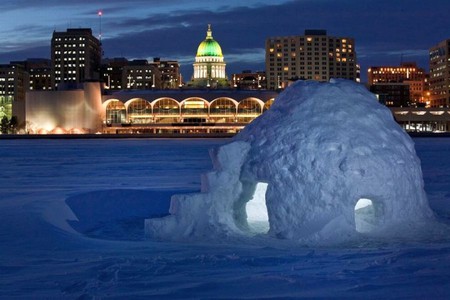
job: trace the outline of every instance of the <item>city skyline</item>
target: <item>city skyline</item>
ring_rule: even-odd
[[[402,61],[413,61],[428,70],[428,49],[439,41],[449,38],[450,20],[447,16],[450,4],[445,0],[419,1],[378,1],[374,2],[349,0],[339,1],[321,0],[280,1],[275,5],[266,0],[249,0],[245,5],[233,0],[224,4],[220,2],[194,1],[188,2],[173,0],[160,3],[153,1],[90,1],[88,5],[80,5],[80,1],[46,1],[46,6],[35,0],[4,1],[0,5],[5,22],[0,31],[0,63],[38,57],[49,58],[51,33],[69,28],[92,28],[94,35],[98,37],[101,29],[104,57],[125,57],[129,59],[150,59],[158,57],[180,61],[184,81],[189,80],[193,72],[192,65],[198,45],[206,36],[207,24],[212,24],[213,36],[221,45],[227,65],[227,76],[245,69],[264,70],[264,44],[267,37],[278,36],[302,35],[305,29],[325,29],[332,35],[354,37],[358,62],[361,66],[362,80],[366,81],[367,67],[379,65],[398,65]],[[97,14],[99,10],[103,12],[101,19]]]

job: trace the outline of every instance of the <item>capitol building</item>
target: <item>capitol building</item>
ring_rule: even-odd
[[[205,40],[200,43],[198,47],[197,52],[193,66],[194,70],[192,81],[188,83],[188,86],[197,87],[208,87],[219,88],[228,87],[229,83],[225,71],[226,65],[220,44],[215,40],[213,39],[211,25],[209,24]]]
[[[101,82],[86,82],[76,89],[52,91],[31,91],[27,93],[25,104],[27,132],[31,134],[96,133],[117,134],[135,134],[139,133],[158,134],[217,134],[221,133],[236,134],[249,123],[269,109],[278,94],[276,91],[262,90],[241,90],[230,88],[226,73],[226,65],[221,47],[217,41],[213,39],[211,25],[208,25],[205,39],[199,44],[193,66],[194,72],[191,80],[186,87],[175,89],[148,89],[109,91],[103,89]]]

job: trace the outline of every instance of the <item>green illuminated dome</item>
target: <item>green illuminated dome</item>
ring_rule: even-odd
[[[223,57],[222,51],[220,46],[218,42],[213,39],[212,34],[211,27],[212,26],[208,25],[208,29],[206,39],[200,43],[200,44],[197,51],[197,57],[206,56],[210,56]]]

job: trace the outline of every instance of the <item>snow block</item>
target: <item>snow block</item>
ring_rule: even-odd
[[[203,176],[202,193],[172,196],[170,216],[159,219],[147,219],[145,223],[146,236],[156,238],[176,240],[251,236],[255,234],[247,220],[247,203],[256,197],[265,197],[269,226],[267,237],[292,240],[301,243],[326,245],[346,241],[359,234],[390,235],[400,235],[417,228],[434,219],[425,193],[420,162],[415,152],[413,141],[395,121],[389,109],[378,103],[376,97],[360,84],[345,80],[332,80],[328,83],[309,81],[298,81],[279,95],[270,109],[250,124],[228,144],[211,153],[215,170]],[[358,231],[355,220],[359,216],[355,206],[361,198],[374,207],[362,209],[365,215],[361,225],[371,221],[370,230]],[[254,192],[259,182],[268,185],[264,196]]]

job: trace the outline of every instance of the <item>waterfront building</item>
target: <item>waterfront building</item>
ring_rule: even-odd
[[[129,62],[126,58],[121,57],[119,58],[107,58],[102,60],[101,69],[101,80],[104,84],[104,88],[107,90],[121,90],[124,88],[123,83],[123,69],[127,66]]]
[[[52,67],[51,60],[42,58],[32,58],[24,61],[17,61],[11,62],[11,64],[22,65],[24,69],[29,75],[29,83],[28,85],[30,90],[53,90],[52,81]]]
[[[68,29],[64,32],[53,32],[51,43],[51,58],[53,67],[52,86],[56,89],[74,88],[81,83],[92,80],[99,80],[100,74],[101,53],[102,53],[100,41],[92,35],[92,30],[88,28],[82,28],[78,29]]]
[[[90,82],[84,84],[83,88],[66,91],[54,91],[50,92],[38,91],[27,93],[27,131],[31,133],[71,133],[75,132],[94,133],[201,133],[236,133],[257,117],[270,108],[278,92],[265,90],[206,89],[128,90],[112,92],[102,96],[101,92],[100,83]]]
[[[385,93],[393,92],[387,97],[391,99],[387,103],[394,103],[391,105],[399,105],[403,106],[407,105],[418,106],[426,106],[428,87],[428,77],[425,70],[419,67],[413,62],[409,62],[407,63],[403,63],[399,66],[373,66],[368,69],[368,83],[370,91],[380,90]],[[402,90],[403,89],[402,84],[407,84],[409,87],[409,98],[407,102],[404,98],[405,94]],[[374,87],[377,85],[383,85],[380,87]],[[401,88],[392,88],[396,86]]]
[[[430,56],[429,64],[430,70],[430,107],[450,107],[450,39],[445,39],[447,40],[442,41],[436,45],[430,48],[429,52]]]
[[[369,89],[372,93],[376,94],[379,102],[387,106],[392,107],[406,107],[410,106],[410,85],[407,83],[376,83],[378,84],[371,85]]]
[[[9,120],[14,116],[16,117],[19,125],[25,122],[25,106],[26,92],[29,88],[29,75],[21,64],[6,64],[0,65],[0,119],[6,116]]]
[[[123,67],[122,78],[122,88],[131,90],[132,89],[162,89],[161,74],[158,68],[155,64],[151,64],[146,60],[132,60],[134,61],[129,61],[127,65]]]
[[[161,85],[161,89],[173,89],[178,88],[182,86],[182,78],[180,72],[180,66],[178,61],[172,60],[162,60],[159,58],[154,58],[152,64],[156,66],[159,71],[161,78],[160,77]]]
[[[359,82],[357,59],[354,39],[349,37],[338,37],[328,36],[326,30],[305,30],[304,36],[279,36],[266,39],[266,50],[265,61],[266,65],[267,89],[274,89],[285,88],[290,80],[307,80],[328,81],[332,78],[341,78],[353,80]]]
[[[232,84],[233,88],[242,89],[249,89],[253,90],[260,89],[267,89],[267,84],[266,75],[264,71],[251,72],[251,70],[245,70],[240,73],[232,74]]]
[[[228,87],[229,85],[225,69],[226,65],[220,44],[215,40],[213,39],[211,25],[208,25],[206,38],[199,44],[196,55],[194,65],[193,63],[194,72],[191,80],[188,85],[192,87],[203,88],[209,87],[216,88]]]
[[[182,79],[180,73],[180,67],[178,61],[172,60],[162,60],[159,58],[154,58],[152,63],[145,59],[129,61],[125,58],[103,59],[101,70],[101,78],[104,83],[105,89],[110,90],[135,89],[170,89],[179,88],[182,82]]]

